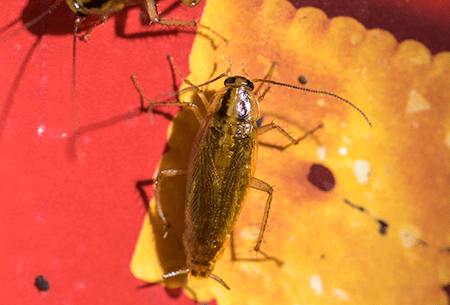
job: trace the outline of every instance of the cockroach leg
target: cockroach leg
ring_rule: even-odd
[[[88,29],[86,33],[82,35],[82,37],[85,41],[89,41],[93,30],[98,26],[100,25],[104,25],[106,22],[109,16],[110,15],[103,15],[105,16],[101,16],[98,22],[97,22]]]
[[[268,255],[264,252],[259,249],[263,240],[264,232],[266,228],[270,209],[272,201],[273,194],[273,190],[272,186],[265,182],[255,177],[254,177],[252,181],[251,188],[261,191],[266,192],[268,196],[266,201],[265,208],[261,225],[256,244],[254,248],[255,251],[261,253],[265,258],[265,260],[273,260],[280,266],[284,263],[277,258],[273,256]]]
[[[244,258],[238,257],[236,253],[236,249],[234,231],[231,233],[230,240],[231,259],[232,261],[241,262],[265,262],[269,260],[275,262],[278,266],[282,266],[284,263],[283,261],[274,256],[268,255],[264,252],[260,250],[258,252],[260,253],[265,257],[261,258],[256,257],[250,258]]]
[[[310,136],[316,131],[324,126],[323,124],[320,124],[316,127],[297,139],[295,139],[279,125],[276,124],[272,122],[272,123],[267,124],[262,126],[258,128],[259,135],[261,135],[271,130],[275,129],[278,131],[292,143],[282,146],[275,145],[264,143],[260,143],[263,145],[272,147],[281,150],[283,150],[293,145],[296,145],[304,139],[309,136]]]
[[[185,26],[193,28],[201,28],[205,29],[221,39],[227,44],[230,42],[223,36],[209,27],[201,24],[193,20],[166,19],[161,19],[157,11],[157,7],[154,0],[148,0],[144,1],[145,9],[148,14],[150,19],[150,23],[155,23],[159,24],[163,26],[176,26],[185,27]]]

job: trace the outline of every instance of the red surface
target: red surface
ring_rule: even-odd
[[[179,32],[155,26],[148,28],[140,24],[138,7],[118,13],[108,21],[104,28],[100,26],[94,29],[90,43],[77,42],[78,113],[84,159],[84,166],[77,161],[73,137],[71,89],[72,85],[72,40],[73,16],[64,3],[52,14],[30,30],[26,30],[5,42],[0,35],[0,87],[0,243],[2,250],[0,254],[0,288],[2,304],[79,304],[88,302],[92,304],[192,304],[186,297],[169,294],[157,285],[139,289],[144,283],[134,278],[128,267],[146,210],[135,186],[136,181],[151,178],[165,146],[166,131],[169,121],[165,116],[155,116],[155,126],[150,126],[146,114],[139,114],[140,99],[129,77],[136,72],[148,97],[174,90],[174,82],[166,55],[171,52],[184,74],[188,75],[188,58],[194,36],[190,30]],[[399,40],[410,38],[424,42],[433,52],[450,50],[450,29],[449,2],[433,0],[424,4],[418,0],[384,1],[370,5],[368,1],[332,1],[322,7],[329,16],[348,15],[356,17],[368,28],[377,27],[391,31]],[[2,1],[0,28],[24,14],[26,22],[46,8],[45,1],[33,1],[32,5],[24,1]],[[203,8],[187,9],[177,4],[167,15],[182,18],[198,18]],[[49,292],[39,292],[34,285],[34,278],[40,274],[50,282]],[[162,1],[161,11],[179,1]],[[307,5],[318,5],[317,1],[292,1]],[[36,34],[42,31],[48,32],[38,42]],[[123,26],[126,33],[140,33],[131,37],[124,37]],[[153,191],[148,187],[149,197]]]

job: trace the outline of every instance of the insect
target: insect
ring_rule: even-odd
[[[158,13],[155,1],[151,0],[132,1],[128,0],[89,1],[84,0],[66,0],[65,2],[72,12],[76,13],[76,18],[74,23],[73,38],[72,65],[72,94],[74,130],[79,160],[83,163],[83,155],[81,152],[81,147],[78,130],[79,132],[77,109],[77,59],[77,38],[80,27],[89,16],[97,18],[101,23],[105,22],[110,15],[122,10],[129,6],[143,5],[151,23],[155,23],[168,26],[178,26],[183,27],[185,26],[202,28],[210,31],[213,35],[217,34],[222,39],[226,40],[208,27],[201,24],[193,20],[181,20],[161,18]],[[57,0],[47,10],[22,26],[0,37],[0,44],[15,36],[20,32],[40,22],[50,14],[55,12],[58,7],[61,6],[62,0]],[[202,1],[189,1],[183,0],[182,3],[187,7],[193,7]],[[90,37],[92,30],[100,23],[97,22],[87,30],[87,33],[82,36],[86,39]],[[10,24],[10,27],[20,20],[18,18],[15,22]],[[37,46],[37,41],[31,51]],[[13,87],[10,92],[15,91]],[[0,31],[5,31],[5,28]]]
[[[194,21],[173,19],[161,19],[157,11],[157,6],[155,0],[105,0],[101,1],[87,0],[65,0],[66,3],[70,10],[78,16],[75,23],[75,30],[77,30],[80,24],[84,21],[87,16],[98,16],[102,22],[106,21],[108,16],[122,10],[128,6],[135,6],[139,4],[143,4],[149,17],[151,23],[155,23],[168,26],[179,26],[200,27],[209,28]],[[29,28],[43,19],[48,15],[55,11],[58,6],[64,1],[62,0],[56,0],[47,10],[5,36],[1,41],[5,41],[16,35],[25,29]],[[179,0],[187,7],[193,7],[202,2],[202,0]],[[4,31],[18,22],[19,19],[17,19],[1,30]],[[88,32],[84,38],[88,38],[94,26]]]
[[[273,186],[253,176],[255,171],[259,136],[271,130],[275,129],[292,143],[287,146],[297,144],[304,138],[322,126],[318,127],[298,140],[294,138],[274,122],[257,127],[257,122],[260,117],[259,103],[263,100],[271,85],[276,85],[328,95],[344,101],[356,109],[370,122],[362,111],[346,100],[330,93],[306,89],[270,80],[273,71],[277,64],[275,62],[264,79],[251,80],[243,76],[231,76],[229,71],[202,85],[196,86],[182,76],[172,59],[168,57],[177,72],[190,87],[183,89],[197,91],[206,110],[206,116],[202,115],[198,107],[192,103],[177,102],[177,103],[155,102],[160,96],[151,101],[147,99],[135,76],[132,76],[140,95],[149,102],[149,114],[155,106],[182,106],[192,110],[200,124],[190,155],[188,169],[176,169],[160,170],[154,183],[156,204],[159,205],[159,189],[161,181],[165,178],[180,175],[187,175],[187,181],[185,211],[185,226],[183,234],[183,243],[187,258],[186,267],[163,275],[164,279],[187,273],[198,279],[212,278],[226,288],[231,289],[221,278],[213,273],[216,262],[220,260],[230,240],[232,232],[242,210],[248,191],[252,188],[265,192],[267,196],[262,223],[254,250],[264,256],[263,260],[273,260],[278,263],[281,261],[260,250],[272,200]],[[209,102],[200,87],[226,77],[223,88],[217,91]],[[269,84],[263,93],[259,95],[259,88],[254,92],[256,82]],[[167,229],[169,224],[162,211],[162,207],[158,206],[159,213]]]

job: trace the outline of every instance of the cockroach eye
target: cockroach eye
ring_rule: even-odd
[[[254,86],[253,82],[249,81],[251,80],[246,80],[246,81],[245,85],[251,89],[252,92],[254,90]]]
[[[229,78],[225,79],[224,83],[225,87],[227,85],[231,85],[235,83],[236,79],[236,77],[227,77]]]

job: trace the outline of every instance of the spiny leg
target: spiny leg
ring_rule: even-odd
[[[183,81],[184,82],[188,84],[188,85],[194,87],[198,87],[186,78],[183,76],[174,60],[173,56],[170,54],[169,53],[168,58],[170,62],[170,63],[176,72]]]
[[[280,267],[283,263],[281,260],[273,256],[271,256],[262,251],[261,251],[260,247],[263,240],[264,232],[266,228],[270,209],[273,195],[273,190],[272,186],[261,180],[255,177],[253,177],[251,188],[262,191],[267,193],[268,196],[266,201],[265,208],[261,225],[260,230],[258,237],[257,242],[254,248],[255,251],[260,253],[266,258],[263,260],[272,260],[276,262]],[[259,259],[254,259],[257,260]]]
[[[160,200],[160,184],[164,178],[168,177],[183,176],[187,175],[187,170],[185,169],[178,170],[174,169],[169,169],[160,171],[159,172],[154,182],[155,194],[155,200],[157,211],[160,217],[163,222],[163,231],[164,233],[163,238],[166,238],[168,234],[168,228],[170,228],[170,224],[166,217],[165,217],[162,206]]]
[[[270,89],[270,82],[262,94],[260,92],[261,89],[264,84],[262,81],[261,83],[255,91],[255,95],[256,94],[259,101],[260,102],[262,101],[267,93]],[[274,71],[278,64],[277,62],[274,62],[271,66],[269,70],[263,79],[264,81],[266,80],[270,80],[272,76]],[[249,76],[245,69],[244,61],[243,63],[242,61],[241,66],[242,71],[249,79]],[[231,57],[230,59],[230,69],[231,67]]]
[[[154,101],[159,99],[165,97],[176,95],[188,90],[196,90],[196,87],[191,87],[178,91],[161,94],[156,97],[152,100],[149,100],[138,81],[136,75],[132,75],[132,79],[136,88],[143,99],[146,100],[149,106],[148,111],[151,125],[154,124],[152,116],[152,111],[153,107],[162,106],[177,106],[186,107],[192,110],[198,121],[201,122],[203,119],[203,115],[201,115],[199,108],[194,103],[178,102],[172,103],[174,102],[169,102],[155,103]]]
[[[274,260],[278,265],[282,265],[284,263],[275,257],[268,255],[260,250],[260,247],[263,239],[264,233],[266,227],[271,204],[273,195],[273,189],[270,185],[263,181],[255,177],[254,176],[251,187],[258,190],[266,192],[268,195],[266,202],[263,218],[260,230],[256,244],[254,250],[263,254],[266,259]],[[282,150],[292,145],[296,145],[302,140],[313,133],[318,129],[323,127],[323,124],[321,124],[298,139],[295,139],[290,135],[280,126],[272,122],[268,124],[261,126],[258,130],[258,135],[261,135],[271,130],[275,129],[279,131],[282,135],[288,139],[291,143],[283,147],[276,147]],[[233,243],[233,240],[230,241]]]
[[[100,25],[104,25],[106,22],[109,16],[110,15],[104,15],[100,17],[98,22],[91,26],[83,36],[82,34],[83,39],[87,41],[90,40],[90,35],[91,37],[92,32],[96,27]]]
[[[301,141],[307,137],[311,135],[317,130],[323,127],[323,124],[319,124],[318,126],[311,130],[301,137],[297,139],[295,139],[279,125],[276,124],[272,122],[272,123],[267,124],[262,126],[258,128],[258,135],[261,135],[271,130],[275,129],[278,131],[292,143],[286,144],[288,145],[282,146],[269,145],[267,146],[271,146],[280,150],[284,150],[292,145],[296,145]]]
[[[180,106],[190,108],[194,113],[198,121],[202,123],[203,117],[199,110],[198,106],[193,103],[180,102],[176,103],[169,102],[157,103],[153,102],[162,98],[180,94],[184,92],[193,90],[196,91],[202,102],[208,114],[210,111],[210,105],[204,93],[200,88],[201,87],[216,81],[228,75],[224,73],[213,79],[198,86],[194,84],[182,75],[175,62],[171,54],[169,54],[168,57],[171,64],[176,72],[183,80],[186,83],[191,86],[181,90],[167,93],[164,93],[157,96],[150,101],[145,94],[142,88],[137,79],[137,75],[132,75],[132,79],[134,83],[136,88],[143,99],[147,101],[149,108],[148,110],[151,124],[153,125],[152,112],[152,108],[155,106]]]
[[[201,114],[199,109],[198,106],[193,103],[179,102],[174,102],[176,103],[170,102],[166,103],[152,103],[152,109],[153,107],[164,106],[178,106],[189,109],[193,112],[196,118],[199,122],[202,122],[203,120],[203,115]]]
[[[151,23],[155,23],[159,24],[163,26],[180,26],[182,27],[187,26],[193,28],[201,28],[205,29],[209,31],[215,35],[228,44],[229,41],[223,36],[209,27],[201,24],[193,20],[189,20],[167,19],[161,19],[158,13],[156,4],[154,0],[144,0],[145,7],[145,11],[146,10],[149,16]]]
[[[206,84],[203,84],[199,86],[198,86],[193,83],[189,80],[183,76],[175,62],[173,56],[169,53],[168,58],[173,68],[183,81],[185,83],[191,86],[180,91],[181,92],[184,90],[195,90],[199,96],[207,112],[209,112],[209,103],[204,93],[200,88],[202,86]],[[217,78],[211,81],[211,82],[216,80]],[[205,83],[208,84],[209,82]]]
[[[283,261],[273,256],[268,255],[260,250],[257,252],[259,252],[265,256],[262,258],[256,258],[258,257],[250,258],[242,258],[237,256],[236,253],[236,247],[235,243],[234,230],[231,234],[230,239],[231,259],[233,261],[255,262],[260,262],[269,261],[267,260],[273,261],[279,266],[283,265]]]
[[[265,82],[261,82],[256,91],[255,91],[258,96],[258,99],[260,103],[264,98],[266,94],[267,94],[271,87],[270,82],[267,86],[263,93],[261,95],[259,91],[260,91],[264,83]],[[263,80],[270,80],[272,76],[274,71],[278,64],[277,62],[274,62],[267,73]]]

